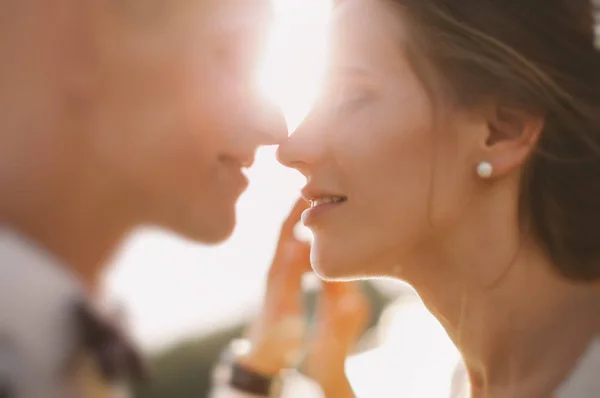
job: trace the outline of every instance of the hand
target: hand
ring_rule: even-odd
[[[325,392],[326,397],[346,398],[355,397],[345,374],[345,361],[348,355],[352,353],[359,338],[367,325],[370,312],[369,304],[359,284],[355,282],[343,283],[323,283],[323,290],[318,303],[315,326],[308,344],[306,356],[302,368],[302,372],[312,379],[319,383]]]
[[[302,199],[296,203],[291,212],[283,224],[275,254],[267,278],[267,287],[262,310],[249,329],[248,338],[252,345],[251,351],[241,359],[241,363],[262,374],[275,375],[282,369],[290,366],[301,355],[306,330],[306,326],[303,311],[301,283],[303,275],[311,271],[310,260],[310,244],[297,239],[294,234],[294,229],[300,220],[301,214],[309,205]]]
[[[345,376],[344,366],[346,357],[353,349],[367,322],[369,314],[369,305],[359,285],[355,283],[323,283],[323,289],[317,304],[314,331],[307,337],[306,317],[303,312],[302,289],[302,276],[312,270],[310,264],[310,245],[297,239],[294,234],[294,228],[299,221],[301,214],[309,205],[301,199],[296,204],[283,225],[274,258],[268,275],[266,293],[262,311],[250,327],[248,337],[252,345],[251,351],[241,359],[241,363],[255,371],[268,375],[275,375],[282,369],[295,366],[303,350],[307,349],[301,371],[320,384],[328,396],[344,398],[353,396],[348,382]]]

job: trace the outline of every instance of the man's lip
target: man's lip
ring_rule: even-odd
[[[243,168],[239,167],[236,163],[234,167],[228,167],[237,182],[239,190],[238,194],[240,194],[244,192],[248,186],[249,184],[249,180],[244,171]],[[229,163],[230,165],[234,165],[234,163]]]
[[[254,153],[242,153],[238,154],[228,154],[219,156],[220,161],[231,164],[235,164],[241,168],[249,168],[253,165],[255,158]]]
[[[233,176],[235,176],[239,190],[237,193],[240,194],[245,191],[249,184],[249,180],[244,171],[245,168],[243,163],[238,159],[231,156],[224,155],[219,157],[219,161],[230,171],[231,171]],[[247,163],[251,166],[251,160]]]

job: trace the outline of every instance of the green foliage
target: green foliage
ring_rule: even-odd
[[[152,358],[150,362],[153,375],[152,382],[135,387],[135,398],[198,398],[207,397],[210,388],[212,368],[219,358],[221,353],[228,345],[230,341],[243,335],[244,325],[239,326],[193,340],[184,342],[171,349]],[[382,311],[388,303],[388,299],[369,283],[365,281],[364,288],[371,303],[372,311],[370,326],[374,326],[377,322]],[[310,317],[314,311],[317,295],[313,293],[307,296],[307,306]]]

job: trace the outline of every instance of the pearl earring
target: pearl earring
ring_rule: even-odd
[[[480,162],[477,166],[477,173],[481,178],[486,179],[490,178],[492,176],[493,172],[493,166],[488,162]]]

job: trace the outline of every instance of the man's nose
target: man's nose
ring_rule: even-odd
[[[288,135],[288,127],[283,113],[280,108],[269,102],[261,104],[261,108],[257,116],[257,121],[256,130],[260,137],[260,145],[279,145],[287,139]]]

